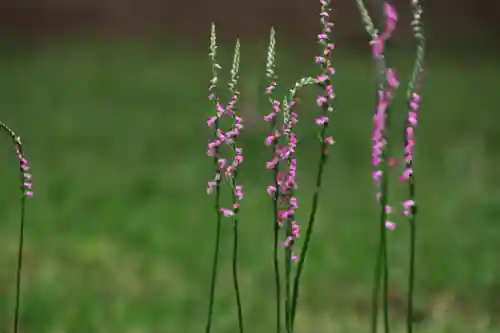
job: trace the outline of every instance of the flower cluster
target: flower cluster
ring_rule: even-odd
[[[335,48],[335,44],[330,42],[330,38],[334,24],[329,21],[329,13],[331,10],[329,0],[321,0],[320,21],[321,19],[322,30],[320,34],[318,34],[318,42],[322,47],[321,54],[315,57],[315,62],[322,68],[322,74],[317,77],[317,82],[323,89],[323,93],[316,98],[317,105],[323,109],[322,115],[316,119],[316,124],[323,127],[320,137],[322,141],[323,148],[323,152],[326,153],[326,146],[335,142],[331,136],[325,137],[326,131],[329,121],[328,112],[334,112],[333,102],[335,95],[331,80],[331,76],[335,74],[335,70],[332,66],[331,61],[332,52]]]
[[[422,3],[417,0],[412,1],[413,13],[412,28],[414,36],[417,42],[417,53],[414,66],[412,78],[409,84],[408,93],[408,113],[407,124],[405,132],[405,145],[404,152],[405,168],[400,179],[409,183],[409,198],[402,203],[403,207],[403,214],[412,218],[416,213],[416,204],[414,201],[415,181],[413,175],[413,149],[416,143],[415,132],[415,128],[418,124],[418,113],[421,97],[417,92],[417,86],[421,86],[422,75],[424,70],[423,66],[425,50],[425,38],[423,30],[423,26],[421,18],[423,11]]]
[[[297,138],[293,128],[298,121],[296,112],[292,108],[296,104],[296,100],[292,99],[286,107],[290,108],[290,118],[288,122],[280,126],[275,126],[271,135],[266,138],[265,143],[268,146],[273,145],[273,158],[265,164],[267,168],[275,171],[275,184],[267,186],[267,193],[278,205],[278,223],[281,228],[286,222],[290,223],[291,231],[287,236],[286,240],[281,243],[282,246],[288,247],[292,247],[296,238],[300,237],[300,228],[298,223],[295,218],[295,211],[298,207],[298,201],[294,192],[297,188],[296,176],[297,162],[295,154],[297,143]],[[280,104],[276,99],[273,103],[273,111],[263,119],[268,121],[275,119],[276,115],[280,110]],[[285,140],[284,144],[280,144],[279,140],[282,136]],[[292,260],[296,260],[296,255],[292,254]],[[283,170],[279,170],[281,165],[285,166]],[[272,84],[276,84],[274,80]]]
[[[398,87],[399,83],[396,77],[394,70],[385,66],[385,60],[383,54],[386,40],[389,39],[396,25],[397,19],[397,15],[393,7],[385,2],[384,7],[384,11],[387,19],[383,34],[377,34],[371,42],[373,55],[379,64],[379,68],[383,73],[384,84],[379,87],[377,105],[374,115],[373,123],[374,127],[372,138],[372,165],[376,168],[372,175],[375,182],[377,189],[376,197],[379,202],[381,199],[381,181],[383,176],[383,172],[381,166],[383,162],[383,152],[387,144],[387,139],[385,135],[387,120],[387,110],[391,101],[394,96],[394,90]],[[385,223],[387,228],[392,229],[396,227],[395,223],[388,220]],[[386,205],[385,210],[388,215],[392,212],[392,207]]]
[[[215,136],[213,140],[208,143],[207,155],[213,157],[216,165],[216,173],[214,179],[208,182],[207,193],[211,194],[215,192],[221,182],[222,175],[224,175],[232,190],[233,198],[233,203],[231,208],[220,207],[220,212],[226,216],[234,216],[238,211],[239,207],[239,203],[243,198],[243,186],[236,183],[237,170],[243,161],[243,152],[242,148],[236,146],[237,139],[240,135],[243,128],[243,120],[236,112],[236,106],[240,94],[236,87],[238,81],[239,59],[239,41],[237,41],[231,73],[231,81],[228,86],[232,96],[228,104],[224,108],[220,102],[216,91],[218,78],[218,73],[221,67],[216,60],[216,51],[217,47],[215,39],[215,33],[213,29],[211,39],[211,53],[213,77],[210,81],[209,92],[209,100],[214,101],[217,110],[216,114],[207,120],[208,127],[213,129]],[[224,145],[228,146],[233,155],[231,162],[221,156],[220,149]],[[225,132],[221,127],[221,119],[227,117],[231,119],[231,128]]]
[[[18,158],[20,163],[20,167],[23,177],[23,183],[22,190],[25,196],[27,197],[31,197],[33,196],[32,185],[33,185],[31,180],[32,176],[28,171],[30,170],[30,167],[28,166],[28,162],[24,157],[21,151],[20,146],[16,144],[16,154]]]
[[[413,181],[413,150],[416,143],[415,132],[415,128],[418,124],[418,112],[420,99],[420,95],[413,91],[410,96],[408,116],[407,122],[407,126],[405,130],[405,143],[404,152],[405,168],[400,176],[400,180],[405,181]],[[414,200],[411,198],[402,203],[403,209],[403,214],[407,216],[411,214],[415,204]]]
[[[420,96],[414,92],[411,97],[410,105],[410,109],[408,115],[406,133],[405,147],[404,151],[406,163],[411,163],[413,159],[413,149],[416,143],[414,135],[415,128],[418,124],[418,116],[417,111],[419,107]],[[403,171],[403,172],[400,178],[402,180],[408,180],[412,176],[413,170],[410,166]]]
[[[274,73],[275,39],[275,33],[273,28],[271,33],[266,65],[266,74],[270,82],[266,89],[266,93],[272,106],[272,110],[268,115],[264,116],[264,120],[271,123],[272,133],[265,139],[265,146],[273,146],[272,159],[266,163],[266,167],[274,171],[274,184],[267,186],[267,194],[274,200],[277,216],[275,217],[279,227],[283,227],[287,221],[290,228],[285,241],[281,242],[281,246],[292,247],[296,238],[300,237],[300,228],[295,218],[295,211],[298,207],[298,201],[293,191],[297,188],[296,175],[297,161],[294,154],[297,146],[297,138],[293,129],[298,120],[294,107],[296,103],[296,99],[293,93],[289,103],[284,98],[283,105],[272,97],[272,93],[277,84],[277,77]],[[284,122],[278,125],[277,120],[277,116],[282,110],[284,114]],[[296,255],[292,253],[291,259],[296,261]],[[284,143],[279,141],[284,138]]]
[[[237,138],[240,134],[240,131],[243,127],[241,117],[235,115],[230,102],[226,108],[216,116],[212,117],[207,122],[208,127],[215,127],[216,122],[223,116],[229,116],[234,118],[233,128],[226,132],[219,128],[216,129],[216,138],[208,143],[208,148],[207,155],[217,158],[217,162],[218,168],[214,180],[208,182],[207,191],[208,194],[212,194],[218,184],[220,184],[222,173],[231,184],[236,176],[237,170],[243,161],[243,152],[242,148],[234,146]],[[237,200],[233,204],[231,209],[221,207],[221,212],[226,216],[233,216],[239,207],[239,203],[243,198],[243,189],[242,185],[235,185],[233,188],[234,196]],[[219,149],[222,144],[228,145],[232,148],[234,148],[234,155],[232,160],[230,163],[225,159],[219,156]],[[232,103],[237,99],[237,94],[233,96]],[[217,104],[218,109],[221,108],[220,104]]]

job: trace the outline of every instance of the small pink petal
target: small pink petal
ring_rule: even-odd
[[[394,230],[396,229],[396,225],[395,223],[390,221],[386,221],[385,223],[385,227],[390,230]]]

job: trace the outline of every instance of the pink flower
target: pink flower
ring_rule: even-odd
[[[315,58],[315,62],[319,64],[321,64],[325,62],[326,61],[324,57],[322,56],[316,56]]]
[[[322,82],[326,81],[328,79],[328,75],[324,74],[321,75],[320,74],[317,78],[317,81],[321,83]]]
[[[244,195],[243,193],[243,189],[242,185],[236,185],[235,188],[234,192],[237,199],[238,200],[240,201],[243,200]]]
[[[410,176],[411,176],[413,172],[412,168],[406,168],[403,172],[400,178],[402,180],[408,180]]]
[[[370,42],[372,49],[372,53],[375,57],[379,57],[382,55],[384,48],[384,42],[381,38],[377,36],[375,39]]]
[[[316,100],[317,105],[319,106],[323,106],[323,104],[325,104],[327,100],[326,97],[322,96],[318,96]]]
[[[385,223],[385,227],[390,230],[394,230],[396,229],[396,225],[395,223],[390,221],[386,221]]]
[[[332,145],[336,142],[335,141],[331,136],[329,136],[325,138],[325,142],[330,145]]]
[[[417,113],[415,112],[409,112],[408,115],[408,121],[412,126],[416,126],[418,122],[417,121]]]
[[[223,208],[220,209],[220,210],[223,215],[227,217],[233,216],[234,215],[234,211],[229,209]]]
[[[207,124],[210,128],[211,127],[215,124],[215,122],[218,118],[215,116],[211,117],[208,121],[207,119]]]
[[[383,34],[383,39],[388,39],[392,34],[392,33],[395,29],[398,18],[397,14],[393,6],[392,6],[386,2],[384,4],[384,11],[387,19],[385,27],[385,30]]]
[[[415,202],[412,200],[408,200],[404,202],[402,203],[404,204],[402,204],[405,209],[409,209],[415,205]]]
[[[388,68],[387,71],[387,79],[388,83],[392,88],[396,88],[399,84],[399,83],[396,77],[394,70],[390,68]]]
[[[26,172],[30,170],[30,168],[27,164],[28,160],[24,158],[23,154],[21,153],[21,149],[20,147],[16,145],[16,153],[20,163],[20,168],[22,172],[23,178],[24,179],[23,186],[24,196],[27,197],[32,197],[33,193],[32,189],[33,183],[29,181],[32,177],[32,175]]]
[[[325,125],[323,124],[328,123],[329,120],[327,116],[322,116],[316,119],[316,124],[319,125]]]

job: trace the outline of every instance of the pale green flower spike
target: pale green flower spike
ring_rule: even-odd
[[[364,24],[365,29],[370,36],[371,36],[373,40],[378,35],[378,31],[374,26],[373,22],[363,2],[363,0],[356,0],[356,3],[358,7],[361,17],[362,20]]]
[[[211,25],[210,44],[210,51],[209,55],[211,58],[212,62],[215,62],[216,58],[217,45],[216,38],[216,27],[215,23],[212,23]]]
[[[239,74],[240,56],[240,42],[238,38],[236,41],[235,49],[233,57],[233,60],[231,72],[231,80],[228,85],[229,88],[232,94],[235,92],[235,87],[237,84],[239,79],[238,72]]]
[[[276,38],[275,31],[274,27],[271,27],[270,34],[270,40],[267,54],[266,65],[266,74],[268,78],[273,79],[274,75],[275,63],[275,54]]]
[[[425,46],[426,40],[425,40],[423,23],[421,17],[423,13],[423,8],[419,0],[411,0],[413,13],[413,18],[411,24],[413,32],[413,35],[416,41],[417,47],[417,52],[416,57],[414,63],[412,74],[409,84],[408,89],[409,93],[415,89],[419,82],[421,73],[423,69],[423,66],[425,54]]]

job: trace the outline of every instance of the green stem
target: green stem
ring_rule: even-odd
[[[293,296],[291,308],[291,316],[292,326],[294,325],[297,305],[299,297],[299,291],[300,279],[302,275],[310,243],[315,220],[316,215],[319,204],[319,197],[322,177],[327,160],[326,147],[327,145],[324,140],[328,126],[326,123],[323,127],[320,135],[323,140],[321,147],[321,151],[315,185],[315,190],[312,202],[312,207],[308,222],[304,244],[301,250],[297,270],[294,278],[293,289]]]
[[[378,326],[378,319],[379,309],[378,310],[379,301],[378,303],[379,298],[381,279],[381,272],[383,260],[383,255],[382,246],[379,240],[377,256],[376,260],[374,280],[372,295],[372,307],[371,330],[372,333],[376,333]]]
[[[240,333],[244,333],[243,325],[243,321],[242,306],[237,271],[238,263],[238,221],[236,218],[233,225],[233,251],[232,270],[234,286],[235,293],[237,306],[237,310],[239,330]]]
[[[19,236],[18,255],[17,259],[16,280],[16,291],[15,308],[14,319],[13,332],[18,333],[19,329],[20,308],[20,304],[21,284],[23,256],[24,238],[25,213],[25,206],[26,196],[23,194],[21,201],[21,210],[20,225]]]
[[[292,321],[291,304],[291,272],[292,258],[291,260],[292,254],[292,244],[285,247],[285,291],[286,289],[285,296],[285,311],[286,329],[287,333],[292,333],[293,331]],[[291,237],[292,233],[292,219],[288,218],[287,223],[287,227],[286,238]]]
[[[408,302],[407,307],[407,316],[406,320],[407,326],[407,333],[413,333],[413,313],[414,309],[413,305],[414,301],[413,298],[414,294],[415,274],[415,264],[416,232],[416,222],[413,213],[409,220],[410,228],[410,251],[409,268],[408,289],[408,293],[407,298]]]

